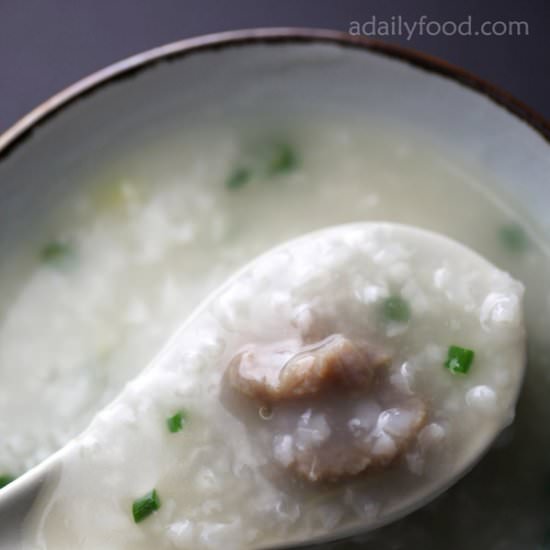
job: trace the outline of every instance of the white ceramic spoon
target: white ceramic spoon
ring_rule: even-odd
[[[484,366],[483,352],[469,375],[455,376],[442,363],[434,371],[441,380],[435,404],[451,400],[444,389],[466,396],[445,414],[467,421],[468,403],[482,411],[479,422],[453,451],[453,459],[436,474],[424,476],[386,472],[388,495],[400,484],[403,488],[399,498],[388,499],[376,516],[327,532],[316,531],[306,540],[299,534],[270,537],[268,544],[301,543],[375,528],[400,518],[430,501],[466,473],[488,448],[501,430],[511,421],[523,375],[525,359],[523,325],[521,317],[522,286],[469,249],[440,235],[396,224],[366,223],[329,228],[286,243],[252,261],[210,296],[194,312],[147,369],[123,390],[122,394],[95,418],[90,428],[49,459],[0,491],[0,550],[26,548],[68,549],[108,548],[148,548],[158,535],[163,516],[134,525],[131,518],[132,497],[139,497],[148,488],[157,487],[163,503],[186,491],[186,467],[174,472],[174,461],[183,448],[177,445],[179,434],[167,434],[163,418],[180,403],[192,409],[202,402],[211,417],[196,421],[207,437],[223,445],[216,452],[240,456],[245,462],[254,463],[254,445],[239,421],[220,402],[220,387],[227,364],[244,343],[285,332],[292,341],[303,329],[287,322],[295,312],[291,301],[309,294],[317,297],[327,312],[334,306],[339,323],[345,323],[349,312],[338,310],[350,294],[361,296],[365,306],[364,326],[351,327],[350,331],[368,331],[383,295],[378,276],[370,280],[367,272],[379,270],[392,281],[398,293],[411,295],[412,319],[391,324],[382,339],[389,347],[407,339],[408,323],[421,325],[433,315],[414,293],[413,281],[425,293],[430,286],[438,301],[461,310],[460,299],[469,311],[465,325],[446,340],[449,329],[437,323],[423,335],[455,345],[454,338],[476,335],[478,346],[499,346],[503,366],[497,382],[490,365]],[[490,381],[495,381],[494,398],[482,399]],[[189,383],[200,370],[198,387]],[[23,538],[34,541],[35,547],[23,543]],[[251,546],[265,546],[264,540]]]

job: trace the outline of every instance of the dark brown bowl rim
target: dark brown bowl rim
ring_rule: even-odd
[[[367,37],[357,36],[341,31],[306,28],[288,28],[266,28],[238,30],[205,35],[178,41],[143,52],[108,66],[72,84],[35,108],[0,135],[0,161],[32,135],[33,131],[69,105],[94,92],[102,86],[124,79],[164,61],[182,57],[193,53],[251,44],[266,43],[330,43],[344,47],[362,49],[408,63],[418,68],[443,76],[480,93],[505,109],[529,125],[550,143],[550,122],[530,107],[509,93],[461,68],[436,57],[407,48]]]

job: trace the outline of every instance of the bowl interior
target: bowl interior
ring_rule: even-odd
[[[244,121],[268,121],[272,126],[279,120],[314,120],[319,117],[357,119],[377,137],[381,127],[434,144],[438,151],[452,151],[449,169],[459,172],[462,166],[475,166],[486,174],[483,184],[487,189],[511,197],[520,210],[536,221],[546,235],[550,232],[550,219],[546,215],[550,202],[550,148],[544,138],[530,126],[485,96],[452,80],[389,56],[348,44],[288,39],[280,42],[250,42],[196,50],[155,63],[106,83],[71,103],[37,126],[29,136],[0,160],[0,253],[14,259],[0,265],[0,279],[17,280],[12,274],[30,266],[28,255],[18,254],[24,243],[35,243],[51,221],[52,212],[81,185],[87,185],[84,175],[100,172],[120,158],[137,155],[152,142],[164,143],[186,128],[215,126],[221,122],[238,127]],[[446,208],[450,205],[436,204],[433,208]]]
[[[265,115],[291,117],[294,112],[302,117],[342,113],[359,116],[376,131],[380,119],[387,126],[424,137],[451,150],[465,162],[481,166],[490,177],[486,180],[511,196],[550,229],[546,214],[549,197],[550,149],[546,141],[531,127],[483,95],[451,80],[390,57],[347,45],[288,41],[280,43],[248,43],[196,51],[150,65],[139,71],[110,82],[73,102],[34,129],[31,135],[0,162],[2,201],[0,205],[0,251],[27,233],[56,202],[78,184],[78,175],[85,169],[95,169],[130,150],[137,150],[144,141],[173,132],[192,124],[214,122],[221,117],[252,118]]]

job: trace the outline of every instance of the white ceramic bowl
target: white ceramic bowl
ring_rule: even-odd
[[[159,137],[190,120],[215,117],[220,110],[246,115],[262,112],[311,114],[361,111],[373,119],[383,119],[386,126],[402,128],[442,144],[466,162],[477,163],[488,175],[487,182],[513,197],[518,205],[539,221],[544,230],[550,234],[550,145],[550,124],[505,93],[463,71],[429,57],[367,39],[357,39],[338,32],[286,29],[240,31],[183,41],[140,54],[90,76],[50,99],[0,136],[0,256],[34,234],[60,196],[71,192],[83,169],[94,167],[99,169],[115,155],[155,135]],[[14,513],[0,512],[0,524],[16,521]],[[0,548],[16,548],[17,541],[0,541]],[[0,279],[12,266],[0,263]]]

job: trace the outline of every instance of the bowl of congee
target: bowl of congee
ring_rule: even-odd
[[[0,550],[82,550],[323,548],[490,550],[541,549],[549,545],[550,385],[550,126],[541,117],[504,92],[459,69],[407,49],[331,31],[270,29],[231,32],[177,42],[124,60],[77,83],[42,104],[0,137]]]

